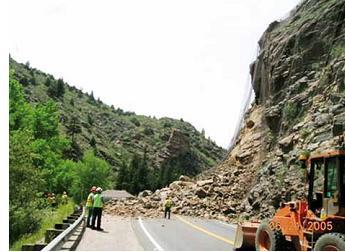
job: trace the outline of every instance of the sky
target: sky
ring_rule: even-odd
[[[29,61],[31,66],[54,75],[56,79],[62,77],[66,82],[98,97],[107,104],[148,116],[180,118],[192,123],[200,132],[203,128],[208,136],[224,148],[228,147],[237,124],[242,103],[245,99],[245,90],[249,83],[249,65],[255,58],[257,51],[257,42],[271,21],[285,17],[301,0],[136,0],[10,0],[9,5],[11,17],[9,21],[9,50],[12,57],[22,63]]]

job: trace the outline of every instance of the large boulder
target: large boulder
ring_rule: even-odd
[[[148,190],[143,190],[145,191],[140,192],[138,195],[139,198],[144,197],[146,197],[152,195],[152,191]]]
[[[213,179],[207,179],[209,180],[205,180],[197,181],[197,185],[201,187],[206,186],[204,185],[212,184],[213,183]]]
[[[181,175],[179,178],[179,181],[183,181],[188,182],[192,181],[190,177],[189,179],[189,177],[185,175]]]

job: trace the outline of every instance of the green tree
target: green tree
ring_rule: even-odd
[[[57,97],[63,97],[63,96],[65,92],[65,86],[64,82],[62,78],[59,78],[57,82],[56,91]]]
[[[111,170],[109,165],[106,161],[95,156],[92,151],[87,151],[84,155],[82,161],[78,162],[77,165],[76,171],[78,175],[78,179],[74,181],[72,188],[72,193],[75,199],[79,201],[84,200],[87,196],[88,191],[91,186],[95,185],[103,188],[109,188],[111,183],[110,174],[111,176]]]
[[[135,194],[137,194],[139,191],[139,181],[138,172],[141,160],[138,154],[134,154],[132,158],[129,166],[130,182],[129,189],[130,193]]]
[[[95,101],[94,94],[92,90],[89,96],[89,101],[90,103],[94,103]]]
[[[127,162],[124,160],[122,160],[117,176],[116,181],[116,188],[119,189],[123,189],[129,191],[130,180],[129,176],[130,176],[129,172],[129,168]]]
[[[97,143],[93,135],[90,141],[90,146],[95,147],[96,147],[96,143]]]
[[[10,244],[11,244],[22,235],[27,232],[29,233],[35,231],[38,227],[40,218],[37,209],[38,202],[37,201],[37,196],[41,189],[43,182],[41,174],[33,165],[31,143],[33,137],[29,130],[18,130],[10,132],[9,157],[9,218],[10,226],[9,224]]]
[[[48,77],[47,76],[45,83],[44,82],[45,86],[50,87],[52,82],[50,78]]]
[[[70,160],[64,160],[64,161],[60,163],[55,172],[54,181],[54,186],[55,184],[56,191],[61,192],[65,191],[69,192],[71,189],[71,185],[77,181],[78,179],[77,167],[78,167],[76,163]]]
[[[76,140],[72,140],[69,148],[64,151],[64,155],[63,155],[66,159],[70,159],[76,161],[78,161],[82,159],[83,155],[83,151],[82,151],[80,146]]]
[[[58,124],[59,116],[56,104],[51,101],[50,101],[45,104],[39,104],[35,107],[33,115],[33,130],[35,138],[38,139],[38,138],[47,139],[58,135]]]
[[[129,166],[129,186],[128,188],[130,193],[134,194],[138,194],[139,192],[149,188],[150,184],[148,180],[149,178],[149,172],[150,172],[146,156],[146,152],[145,150],[142,159],[136,152],[133,156]]]
[[[32,77],[30,78],[29,83],[32,85],[36,85],[37,83],[34,73],[32,73]]]
[[[135,117],[133,117],[129,120],[136,126],[139,127],[141,125],[139,120]]]
[[[75,134],[78,134],[82,132],[82,128],[81,127],[80,122],[77,116],[72,116],[70,119],[68,124],[66,125],[67,129],[67,133],[70,137],[71,136],[72,141],[74,141],[74,138]]]
[[[48,96],[50,96],[52,98],[59,98],[63,97],[63,96],[65,92],[65,85],[63,79],[59,78],[55,83],[55,81],[51,83],[52,84],[48,87],[47,92]]]
[[[22,87],[17,80],[14,79],[14,72],[10,70],[9,83],[9,124],[10,130],[16,130],[24,127],[29,124],[32,119],[31,114],[32,116],[32,111],[31,107],[27,104],[24,97],[24,93]]]

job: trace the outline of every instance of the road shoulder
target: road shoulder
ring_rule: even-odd
[[[131,219],[118,216],[114,216],[106,214],[102,216],[102,227],[105,231],[98,231],[87,228],[76,250],[87,251],[127,251],[129,250],[134,251],[142,251],[143,249],[138,240],[135,233],[132,228]]]

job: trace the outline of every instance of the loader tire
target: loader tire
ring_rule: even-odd
[[[328,234],[324,234],[316,241],[315,245],[314,250],[321,251],[345,251],[345,234],[337,233],[326,233]]]
[[[263,221],[259,226],[256,233],[255,242],[255,246],[257,251],[275,251],[280,250],[280,251],[288,249],[287,248],[287,242],[281,232],[276,230],[272,230],[269,225],[268,221]]]

